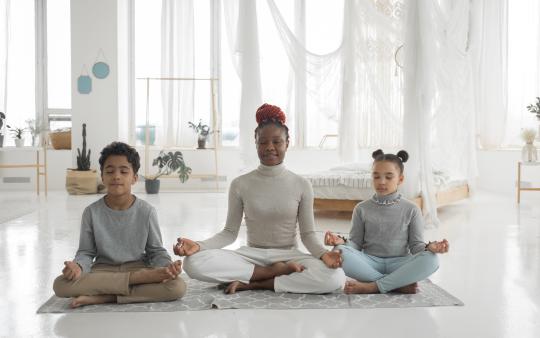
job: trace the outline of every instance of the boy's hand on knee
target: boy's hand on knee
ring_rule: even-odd
[[[182,261],[180,260],[176,260],[178,261],[173,262],[166,267],[166,270],[170,277],[162,281],[165,282],[167,282],[173,279],[176,279],[177,277],[181,272],[182,271],[181,268]]]
[[[185,238],[178,238],[177,240],[177,244],[173,245],[173,250],[176,255],[183,256],[190,256],[200,251],[200,247],[198,243],[189,239]]]
[[[64,268],[62,271],[64,278],[75,281],[79,279],[82,273],[82,270],[80,266],[76,262],[72,261],[65,261],[64,264]]]
[[[338,251],[328,251],[321,256],[321,258],[327,267],[335,269],[341,267],[342,265],[342,258],[341,253],[338,249]]]
[[[326,245],[333,246],[340,245],[345,243],[344,239],[340,236],[333,233],[329,231],[328,230],[325,234],[324,243]]]

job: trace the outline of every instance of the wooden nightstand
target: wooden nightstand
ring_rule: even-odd
[[[518,205],[520,203],[520,199],[521,191],[540,191],[540,187],[534,187],[522,188],[521,185],[521,170],[522,166],[540,166],[540,162],[523,162],[519,161],[518,163],[517,184],[517,201]]]

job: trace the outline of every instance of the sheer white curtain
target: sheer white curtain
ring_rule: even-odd
[[[509,1],[508,6],[508,117],[506,126],[505,145],[523,145],[523,141],[519,136],[522,128],[532,128],[540,132],[539,127],[540,121],[530,112],[525,107],[533,104],[540,95],[540,2],[536,0],[524,0],[520,1]]]
[[[473,58],[474,72],[473,77],[474,81],[475,105],[477,131],[480,143],[484,148],[497,148],[503,143],[507,124],[508,106],[508,62],[508,0],[479,0],[473,2],[470,41],[470,48]],[[535,42],[534,38],[525,43]],[[519,40],[524,41],[520,36]]]
[[[7,106],[7,82],[8,78],[7,74],[8,70],[8,57],[9,35],[9,10],[10,0],[0,0],[0,25],[1,23],[0,32],[0,111],[5,113]],[[0,129],[0,134],[2,131]]]
[[[409,1],[405,52],[404,131],[404,146],[412,154],[407,166],[407,178],[404,189],[407,195],[414,196],[419,189],[424,202],[424,212],[427,219],[434,224],[438,224],[433,177],[433,169],[442,169],[454,176],[458,175],[468,179],[469,185],[473,187],[476,176],[476,163],[474,109],[471,57],[469,47],[470,2],[466,0],[449,2],[419,1]]]
[[[468,0],[445,2],[411,0],[405,4],[401,2],[375,2],[368,0],[345,0],[342,42],[337,49],[326,54],[316,54],[306,48],[301,27],[290,28],[273,0],[266,0],[274,22],[296,78],[295,86],[304,88],[305,98],[316,109],[329,109],[339,112],[339,151],[343,161],[358,161],[358,148],[394,148],[402,145],[412,155],[407,167],[405,193],[406,197],[416,197],[420,192],[424,200],[424,210],[430,222],[437,224],[433,169],[442,169],[455,175],[474,180],[476,167],[474,105],[472,83],[470,24],[473,20]],[[242,83],[241,138],[242,149],[248,154],[254,153],[252,147],[253,113],[260,102],[261,92],[256,12],[255,1],[239,1],[223,2],[229,29],[228,33]],[[405,56],[404,65],[397,65],[397,51],[402,44]],[[302,9],[303,0],[297,0],[297,8]],[[294,25],[302,25],[302,18],[297,18]],[[308,119],[310,112],[302,112]]]
[[[228,0],[223,2],[222,5],[225,16],[227,35],[236,70],[241,82],[239,131],[240,154],[246,166],[249,167],[255,166],[257,162],[257,156],[254,147],[254,136],[253,132],[256,126],[255,115],[256,110],[262,103],[261,80],[259,53],[259,41],[257,19],[257,12],[256,1],[248,0]]]
[[[301,34],[302,30],[296,26],[302,24],[302,20],[296,19],[294,32],[287,24],[273,0],[267,0],[271,12],[276,26],[296,77],[295,85],[305,91],[305,96],[314,110],[339,112],[339,150],[341,159],[345,162],[359,160],[359,147],[390,147],[401,143],[402,105],[401,85],[402,77],[394,60],[395,52],[402,43],[401,35],[403,3],[399,2],[381,4],[366,0],[357,0],[345,1],[342,43],[336,50],[322,55],[307,50]],[[297,111],[309,116],[310,112]]]
[[[194,9],[193,0],[162,0],[161,57],[161,78],[193,78],[195,74],[195,63],[194,54],[195,50],[194,39]],[[194,104],[194,95],[195,81],[164,80],[159,82],[153,82],[152,85],[161,87],[162,116],[159,129],[161,133],[158,137],[167,145],[188,144],[193,143],[193,135],[188,126],[188,121],[193,120]]]

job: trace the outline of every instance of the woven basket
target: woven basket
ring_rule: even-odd
[[[55,149],[71,149],[71,130],[67,131],[65,131],[51,132],[49,135],[52,147]]]

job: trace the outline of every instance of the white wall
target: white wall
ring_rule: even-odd
[[[87,148],[91,149],[91,166],[94,170],[99,168],[98,160],[100,150],[107,144],[118,139],[118,118],[117,33],[117,0],[71,0],[71,41],[72,51],[71,55],[72,75],[72,117],[73,121],[72,138],[72,146],[73,166],[76,166],[77,147],[82,148],[82,124],[87,123]],[[101,48],[110,69],[110,74],[104,79],[98,79],[91,74],[92,67]],[[81,74],[81,69],[85,65],[92,79],[92,91],[88,94],[80,94],[77,90],[77,79]]]

